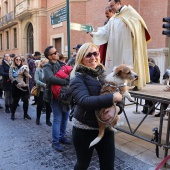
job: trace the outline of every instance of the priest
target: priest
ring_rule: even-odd
[[[115,14],[109,21],[106,25],[101,28],[96,32],[90,33],[94,44],[99,45],[103,44],[108,43],[107,47],[105,64],[106,72],[107,74],[111,72],[114,66],[122,64],[128,64],[132,66],[134,70],[138,75],[138,80],[134,82],[135,87],[134,90],[139,90],[143,88],[146,84],[146,83],[150,82],[148,62],[147,51],[147,43],[151,38],[146,25],[142,18],[133,7],[129,6],[121,6],[121,0],[110,0],[109,5],[113,10]]]

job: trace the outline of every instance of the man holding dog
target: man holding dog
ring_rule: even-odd
[[[135,71],[139,77],[137,81],[133,84],[137,87],[133,90],[139,90],[143,88],[150,80],[149,75],[147,52],[147,43],[151,38],[148,32],[146,24],[142,18],[130,5],[126,6],[121,6],[121,0],[110,0],[109,3],[110,6],[115,13],[115,15],[111,18],[107,24],[96,32],[92,32],[91,34],[93,41],[96,45],[100,45],[108,42],[106,54],[106,60],[105,64],[106,72],[109,73],[112,71],[113,67],[122,64],[127,64],[133,66]]]

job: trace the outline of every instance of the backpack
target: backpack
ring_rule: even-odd
[[[70,99],[71,101],[70,97],[71,98],[70,96],[69,85],[65,86],[61,86],[56,84],[52,84],[51,87],[52,92],[54,99],[56,99],[61,102],[63,106],[63,110],[65,110],[65,111],[69,109]],[[59,71],[54,75],[57,77],[61,78],[65,79],[63,78],[68,78],[70,73],[72,69],[72,66],[65,65],[61,67]]]

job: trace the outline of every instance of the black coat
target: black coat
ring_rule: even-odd
[[[76,104],[75,107],[74,111],[73,116],[74,117],[81,122],[91,127],[98,127],[97,118],[96,120],[95,111],[96,110],[103,108],[111,107],[113,104],[113,94],[106,94],[99,96],[101,88],[103,84],[103,77],[100,75],[98,75],[98,71],[95,72],[94,70],[90,69],[85,70],[83,68],[79,69],[78,69],[76,73],[75,78],[71,79],[70,86],[70,88],[71,94]]]
[[[0,74],[3,78],[3,89],[4,91],[8,91],[11,90],[11,80],[9,78],[9,70],[10,66],[3,60],[2,61],[2,65],[0,67]]]
[[[160,70],[158,66],[157,65],[153,66],[155,67],[149,66],[150,76],[151,82],[158,83],[159,83],[160,79]]]

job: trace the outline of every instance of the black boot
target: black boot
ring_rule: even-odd
[[[14,122],[15,118],[15,114],[13,113],[11,113],[11,120],[13,120]]]
[[[24,114],[24,119],[28,119],[31,120],[31,118],[28,114]]]
[[[51,127],[52,125],[53,124],[49,121],[51,120],[46,120],[46,124]]]
[[[0,109],[4,109],[3,108],[0,104]]]
[[[40,125],[40,119],[37,118],[36,120],[36,124],[39,125]]]
[[[8,105],[5,105],[6,109],[5,107],[5,112],[8,113],[10,113],[10,110]]]

